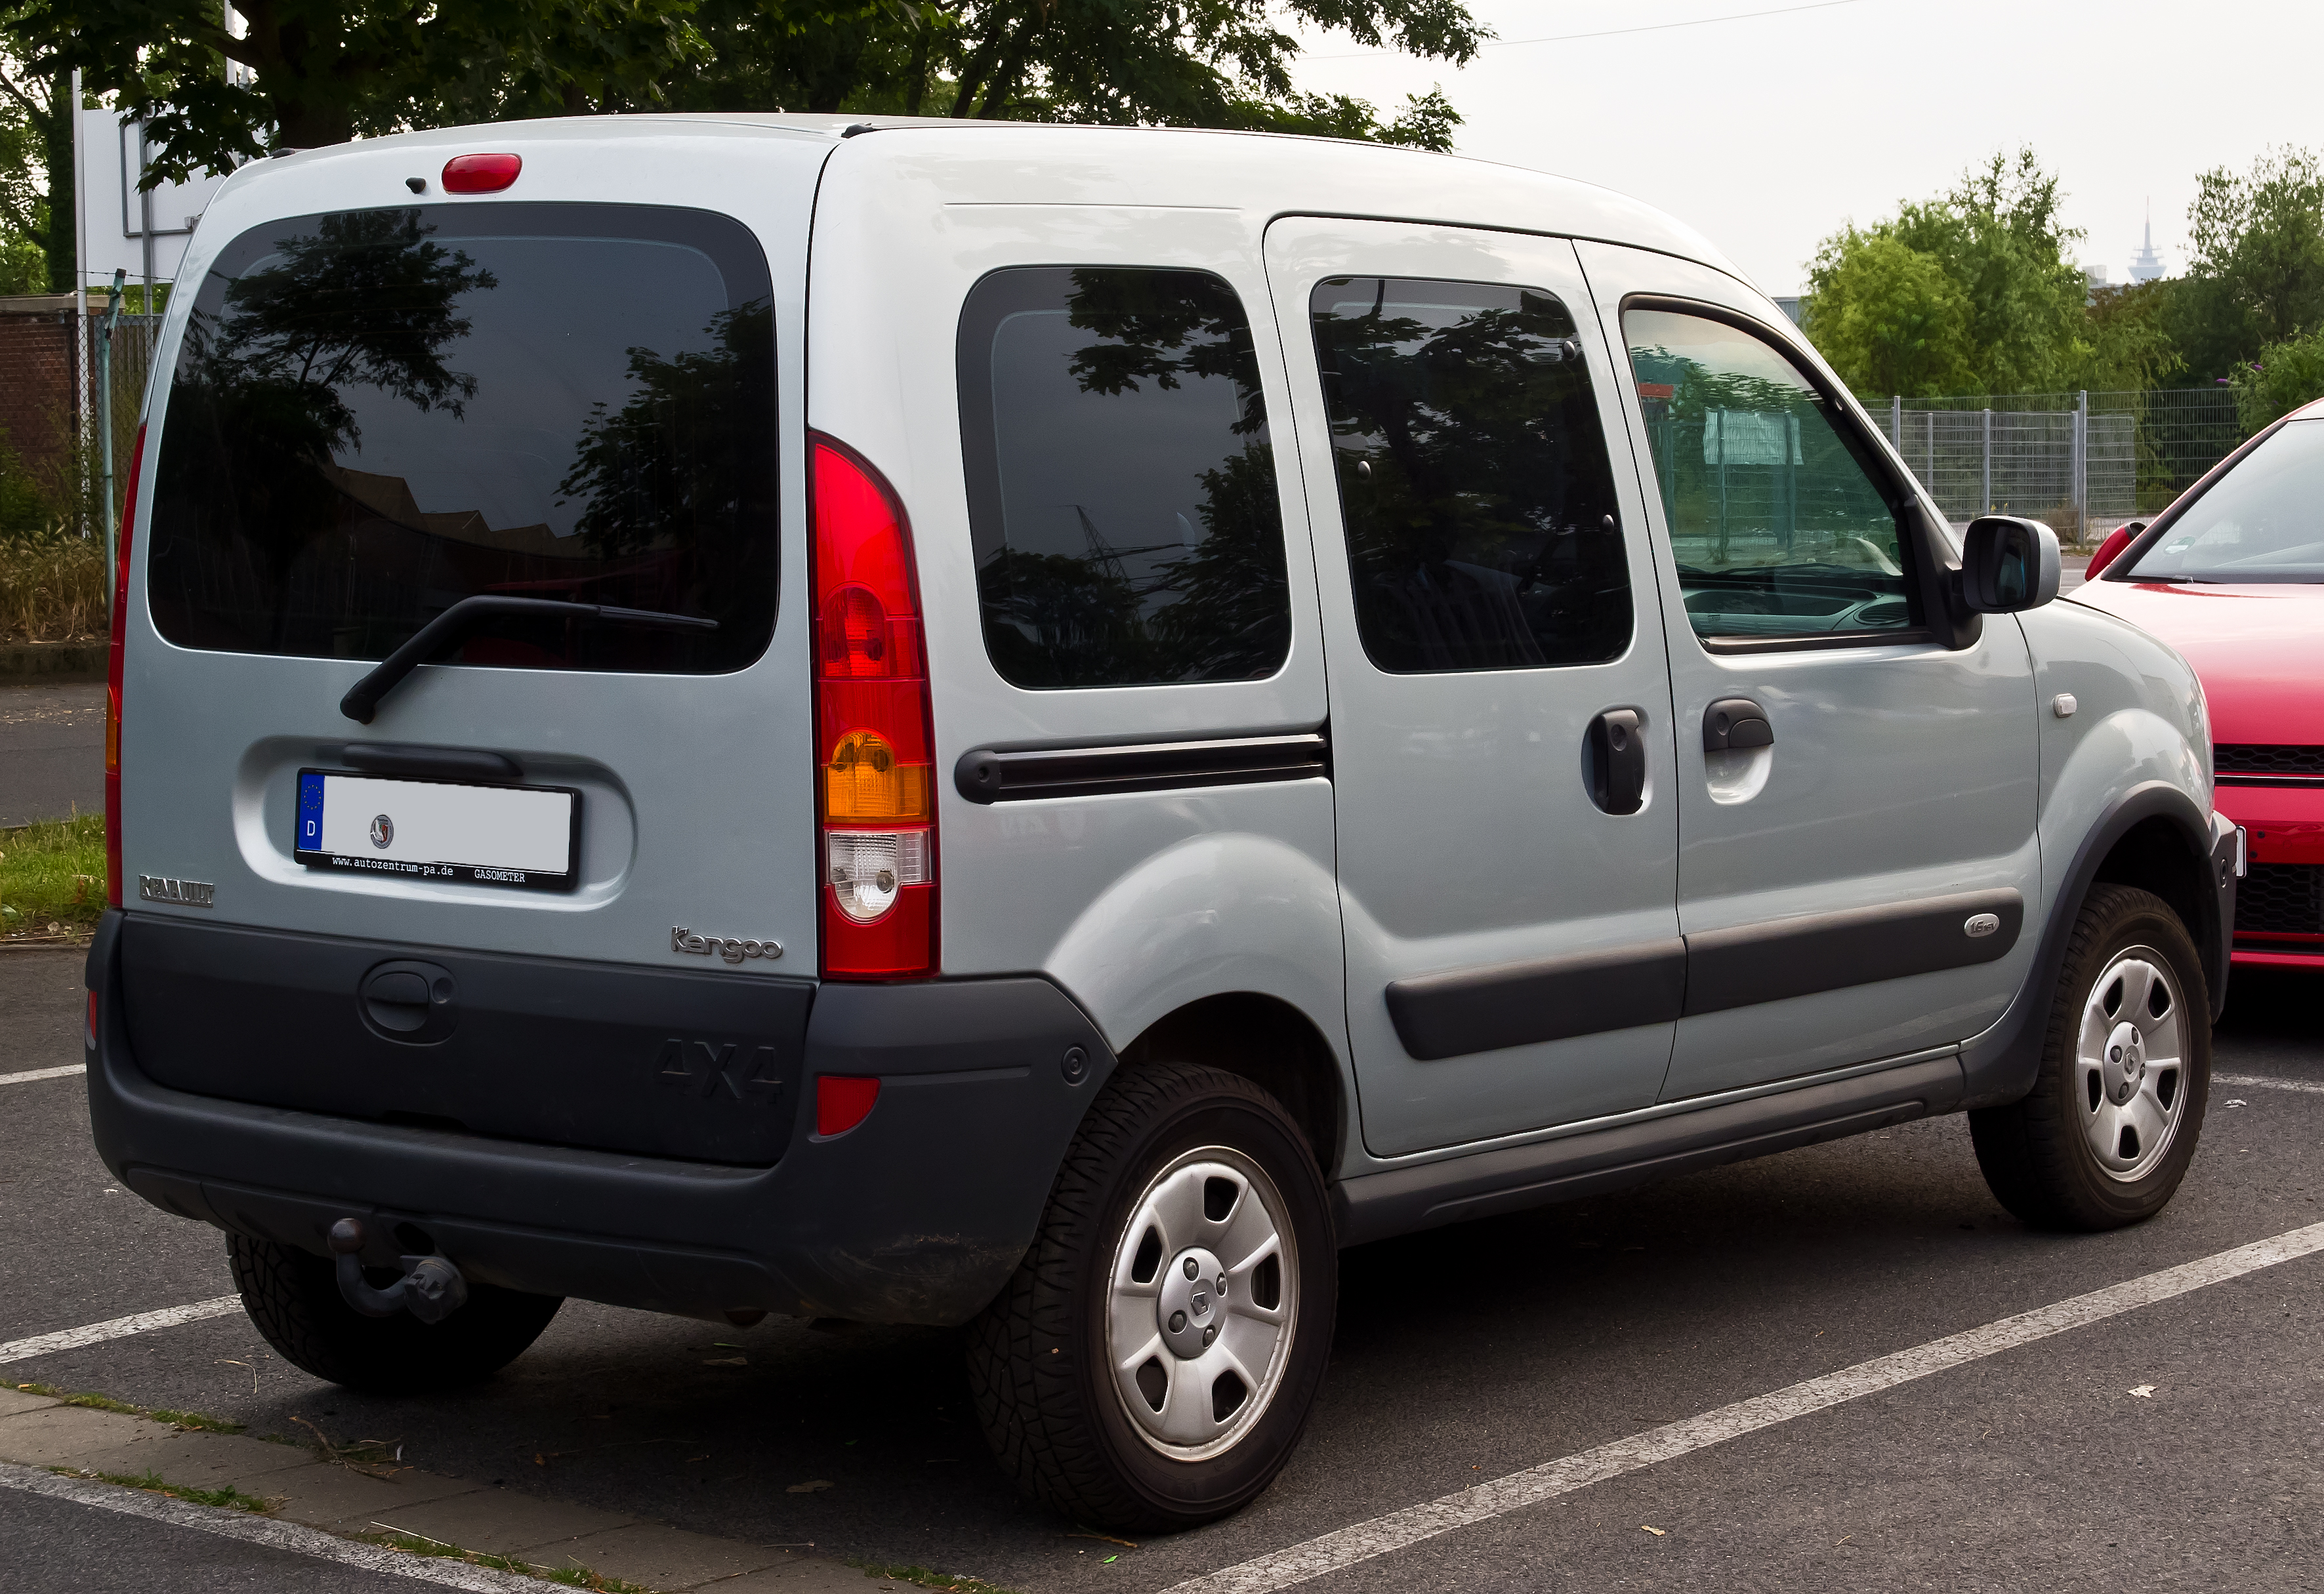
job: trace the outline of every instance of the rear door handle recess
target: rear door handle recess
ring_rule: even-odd
[[[1646,746],[1640,714],[1629,708],[1604,711],[1591,723],[1588,734],[1591,797],[1600,809],[1613,815],[1636,814],[1642,806],[1646,775]]]
[[[1754,700],[1738,697],[1714,701],[1704,713],[1702,746],[1706,752],[1739,751],[1773,746],[1772,726],[1766,710]]]

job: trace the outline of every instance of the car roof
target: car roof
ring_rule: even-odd
[[[1653,207],[1595,185],[1512,164],[1353,141],[1265,133],[787,113],[650,113],[489,124],[397,134],[289,156],[299,166],[387,152],[522,150],[526,144],[663,138],[678,129],[711,136],[826,141],[844,152],[844,166],[940,166],[948,202],[1222,207],[1275,214],[1328,214],[1537,233],[1622,244],[1692,260],[1748,283],[1748,279],[1702,235]],[[278,165],[271,161],[250,163],[237,177]]]

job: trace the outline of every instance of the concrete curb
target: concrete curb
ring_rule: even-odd
[[[14,641],[0,643],[0,684],[106,680],[109,666],[109,641],[100,639],[58,642]]]
[[[385,1475],[322,1460],[303,1447],[187,1429],[143,1416],[85,1408],[0,1386],[0,1461],[124,1477],[155,1476],[171,1484],[205,1490],[234,1489],[269,1502],[265,1516],[349,1538],[401,1534],[557,1571],[578,1569],[669,1594],[715,1584],[721,1594],[869,1594],[908,1587],[831,1560],[695,1534],[662,1524],[409,1468],[392,1469]]]

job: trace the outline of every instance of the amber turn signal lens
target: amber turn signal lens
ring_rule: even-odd
[[[929,817],[928,765],[899,763],[891,746],[875,733],[859,729],[843,735],[825,767],[825,815],[832,820],[880,821],[920,820]]]

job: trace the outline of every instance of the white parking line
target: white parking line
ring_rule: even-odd
[[[86,1072],[86,1064],[68,1065],[0,1074],[0,1085],[15,1084],[81,1074]]]
[[[203,1532],[371,1571],[482,1594],[538,1594],[544,1585],[530,1578],[438,1557],[425,1557],[335,1537],[312,1528],[222,1507],[198,1506],[142,1490],[68,1478],[30,1467],[0,1462],[0,1487]]]
[[[1456,1494],[1388,1514],[1173,1586],[1164,1594],[1263,1594],[1354,1566],[1367,1560],[1774,1425],[2294,1258],[2324,1249],[2324,1223],[2319,1223],[1981,1326],[1489,1481]]]
[[[0,1343],[0,1364],[142,1333],[158,1329],[242,1312],[243,1304],[240,1295],[230,1295],[193,1304],[137,1314],[20,1340]]]
[[[2233,1074],[2213,1074],[2211,1083],[2236,1087],[2254,1087],[2277,1089],[2304,1093],[2324,1094],[2324,1083],[2261,1076]]]

